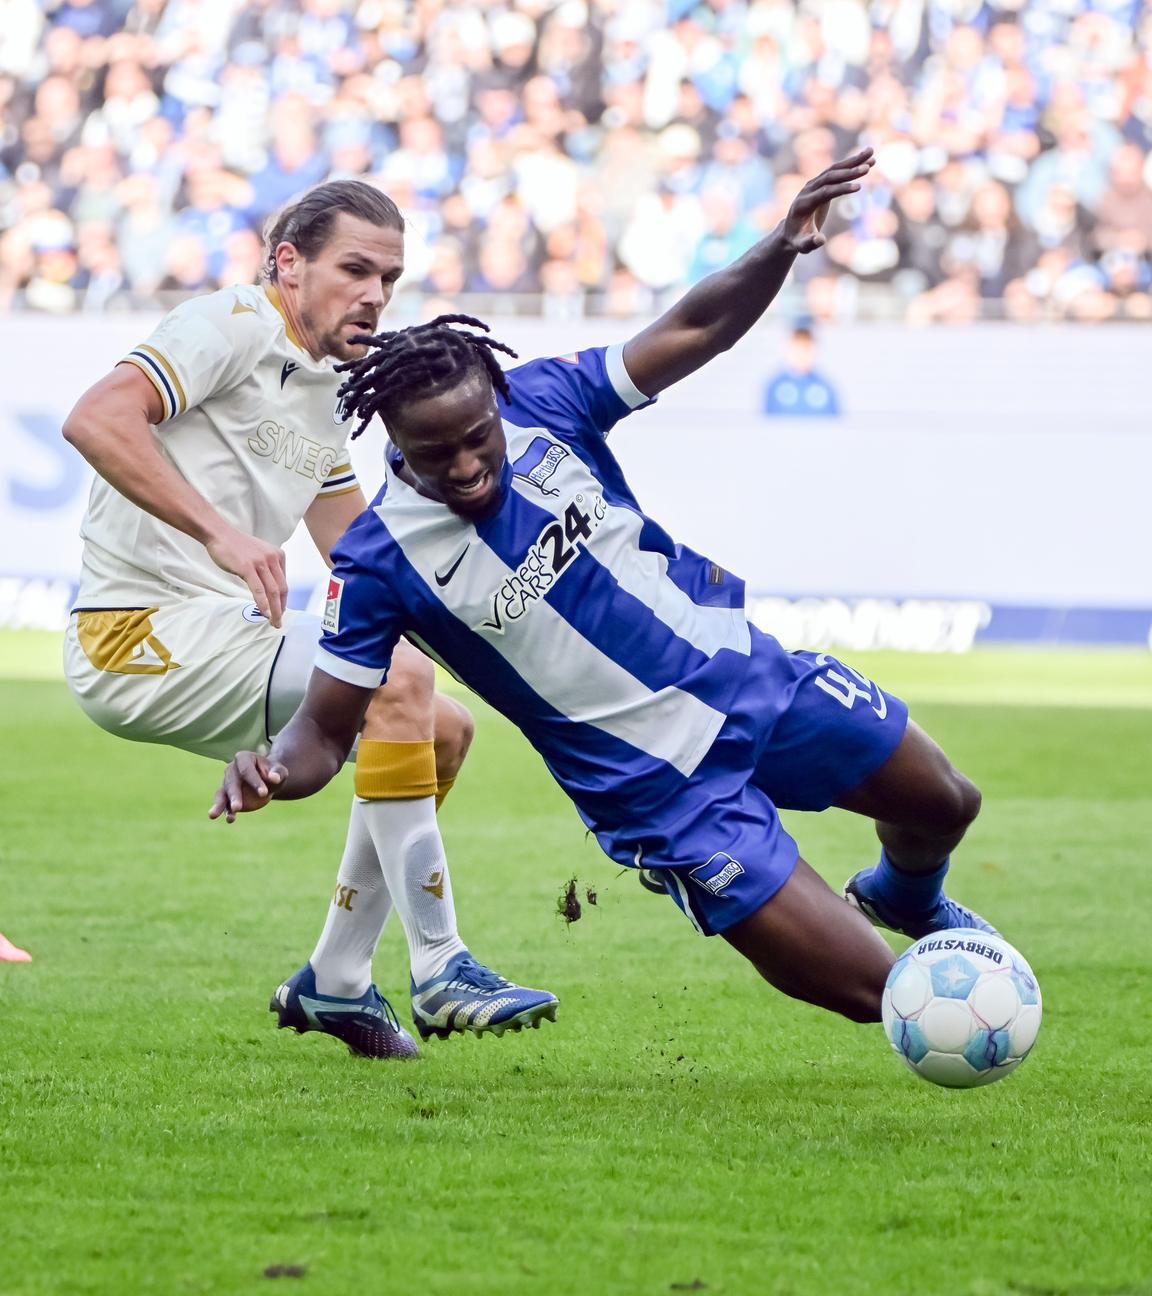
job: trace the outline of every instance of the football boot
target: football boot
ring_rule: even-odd
[[[453,957],[441,971],[418,986],[412,983],[412,1014],[417,1030],[423,1039],[431,1037],[447,1038],[454,1033],[492,1034],[499,1036],[509,1030],[518,1031],[525,1027],[538,1028],[544,1018],[555,1021],[559,1001],[550,992],[516,985],[478,962],[465,950]]]
[[[419,1057],[419,1048],[413,1036],[403,1028],[390,1004],[372,984],[360,998],[348,999],[319,994],[316,989],[315,972],[309,962],[279,986],[272,997],[268,1010],[277,1014],[279,1029],[290,1028],[301,1034],[310,1031],[320,1031],[333,1036],[345,1044],[353,1054],[363,1057],[407,1059]]]
[[[901,915],[888,908],[871,893],[868,885],[871,868],[857,873],[847,881],[843,889],[844,898],[874,925],[918,940],[934,932],[951,929],[972,929],[999,936],[996,929],[978,914],[941,894],[935,906],[923,914]]]

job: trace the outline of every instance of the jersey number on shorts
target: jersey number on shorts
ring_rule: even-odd
[[[824,672],[815,676],[813,683],[848,709],[852,709],[858,698],[864,700],[882,720],[887,715],[887,701],[883,693],[875,684],[849,666],[826,654],[816,656],[816,665]]]

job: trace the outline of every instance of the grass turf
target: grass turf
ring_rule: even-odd
[[[599,854],[533,755],[505,722],[481,710],[473,756],[443,815],[463,930],[479,957],[562,998],[560,1022],[528,1035],[427,1045],[420,1063],[381,1065],[353,1059],[331,1039],[274,1032],[264,1002],[281,976],[303,962],[318,931],[342,840],[348,784],[229,827],[205,819],[217,768],[192,756],[115,740],[89,725],[54,678],[55,642],[35,636],[0,637],[0,704],[4,733],[0,850],[0,928],[35,954],[32,965],[0,965],[0,1295],[262,1292],[272,1282],[312,1293],[731,1293],[1088,1296],[1152,1293],[1146,856],[1152,828],[1152,662],[1147,656],[983,653],[960,659],[858,658],[856,663],[914,701],[914,713],[983,787],[986,807],[958,859],[954,890],[997,922],[1030,958],[1045,991],[1045,1024],[1033,1058],[1002,1084],[963,1094],[934,1089],[904,1071],[875,1027],[855,1027],[772,993],[720,940],[701,941],[668,902],[649,896]],[[868,824],[831,814],[788,817],[807,857],[835,883],[875,854]],[[407,982],[399,929],[389,928],[376,963],[381,988],[403,1007]],[[572,875],[599,897],[570,928],[556,914],[557,896]]]

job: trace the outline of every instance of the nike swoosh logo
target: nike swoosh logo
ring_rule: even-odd
[[[461,553],[445,573],[434,572],[436,582],[438,586],[442,587],[448,584],[467,555],[470,547],[469,545]]]
[[[288,377],[299,367],[296,362],[288,361],[283,365],[280,377],[280,383],[282,390]]]

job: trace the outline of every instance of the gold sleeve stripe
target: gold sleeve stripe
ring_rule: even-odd
[[[358,482],[350,486],[345,487],[341,489],[328,489],[322,486],[318,494],[320,498],[330,499],[349,494],[361,490]]]
[[[184,391],[177,375],[171,364],[163,354],[154,348],[142,343],[136,350],[144,352],[153,357],[160,363],[173,385],[178,401],[177,413],[183,413],[187,407],[187,401]]]
[[[346,459],[333,467],[328,473],[327,478],[329,480],[352,472],[352,466],[350,460]]]
[[[168,386],[166,378],[158,371],[154,361],[136,352],[124,357],[123,363],[131,363],[145,374],[154,387],[161,398],[163,413],[162,421],[166,421],[173,416],[173,394]]]

